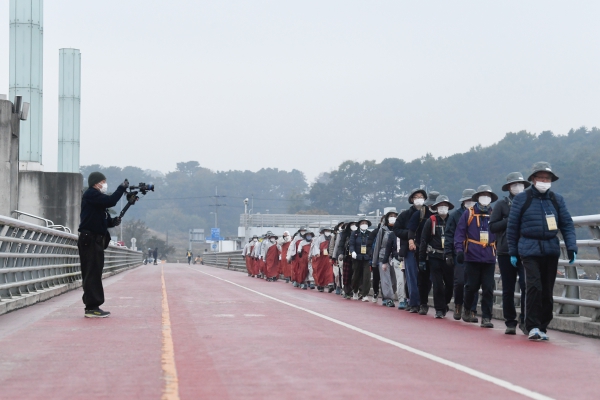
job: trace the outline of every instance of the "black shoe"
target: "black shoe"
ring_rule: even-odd
[[[521,322],[518,326],[521,331],[522,331],[524,335],[528,336],[529,335],[529,331],[526,329],[525,324],[526,323]]]
[[[324,292],[324,288],[320,286],[318,286],[317,289],[319,292]]]
[[[429,307],[426,305],[421,305],[418,312],[420,316],[421,315],[427,315]]]
[[[329,285],[328,288],[328,293],[332,293],[335,289],[332,285]]]
[[[461,319],[462,309],[462,304],[458,305],[455,304],[455,308],[454,312],[453,317],[455,320],[459,320]]]
[[[486,318],[482,318],[482,321],[480,326],[483,328],[492,328],[494,327],[490,319]]]
[[[511,327],[507,327],[505,331],[505,334],[510,335],[516,335],[516,327],[514,326],[509,326]]]
[[[84,316],[87,318],[105,318],[109,316],[111,312],[101,310],[100,308],[96,308],[98,309],[87,310],[86,308]]]
[[[415,306],[411,307],[409,309],[410,314],[411,313],[419,313],[419,307]]]
[[[445,318],[444,317],[444,313],[445,312],[437,310],[435,315],[434,318],[439,319]]]

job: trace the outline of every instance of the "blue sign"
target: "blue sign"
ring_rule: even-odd
[[[216,243],[213,243],[211,246],[212,250],[217,250],[217,246],[218,247]]]
[[[224,239],[221,237],[220,236],[220,228],[211,228],[211,236],[208,238],[206,239],[213,241],[219,241]]]

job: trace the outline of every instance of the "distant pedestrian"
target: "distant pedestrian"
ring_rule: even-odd
[[[158,253],[158,247],[155,247],[154,252],[153,250],[154,265],[157,265]]]
[[[544,161],[535,163],[528,180],[533,186],[514,197],[508,220],[507,237],[511,265],[517,266],[520,257],[524,268],[527,299],[526,303],[525,324],[529,339],[534,340],[548,340],[547,328],[553,317],[553,292],[560,253],[559,229],[564,240],[570,264],[575,263],[577,254],[576,236],[573,221],[562,196],[550,190],[551,184],[559,179],[552,169],[550,164]]]
[[[188,264],[191,265],[191,261],[193,256],[193,253],[189,250],[188,250],[186,255],[188,260]]]

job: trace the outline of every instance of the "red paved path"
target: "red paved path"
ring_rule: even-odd
[[[528,342],[523,335],[506,336],[502,322],[494,321],[497,329],[489,330],[449,319],[435,320],[432,315],[420,316],[370,303],[344,300],[332,294],[295,289],[283,282],[269,283],[234,272],[194,265],[166,264],[164,269],[180,397],[184,399],[211,398],[419,398],[455,399],[528,398],[520,393],[527,390],[553,398],[572,399],[600,399],[600,340],[550,331],[551,342]],[[148,265],[105,280],[106,308],[113,313],[109,319],[84,319],[79,290],[0,317],[0,398],[56,398],[159,399],[165,384],[161,367],[162,324],[161,319],[161,267]],[[517,393],[464,372],[397,347],[397,343],[431,354],[517,386]],[[237,286],[232,282],[288,303],[283,303]],[[311,314],[292,305],[314,311],[335,321]]]

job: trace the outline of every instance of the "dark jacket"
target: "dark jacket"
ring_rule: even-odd
[[[392,258],[399,259],[398,248],[397,243],[398,239],[394,232],[389,232],[387,243],[385,245],[385,251],[383,259],[379,262],[385,263],[389,263]]]
[[[400,238],[401,244],[399,251],[399,257],[405,257],[408,251],[408,243],[409,235],[408,224],[413,214],[418,211],[413,205],[408,209],[401,212],[396,221],[394,225],[393,230],[394,234],[399,238]]]
[[[449,217],[445,219],[441,218],[438,214],[434,217],[436,221],[435,230],[435,234],[432,234],[432,217],[428,218],[424,224],[421,234],[421,242],[419,248],[419,260],[424,262],[427,258],[425,257],[443,259],[444,257],[444,252],[442,244],[442,238],[444,234],[446,223]],[[428,246],[430,246],[434,251],[428,253]]]
[[[514,197],[511,193],[508,197],[504,197],[504,199],[495,203],[490,219],[490,226],[489,224],[490,231],[496,234],[496,239],[497,255],[508,255],[508,245],[506,237],[506,231],[508,223],[508,218],[512,202]]]
[[[423,227],[432,214],[433,215],[429,208],[425,208],[422,218],[421,216],[421,212],[414,213],[411,217],[408,225],[409,233],[409,239],[413,239],[416,246],[419,247],[421,243],[421,236]]]
[[[484,213],[479,208],[479,204],[476,204],[473,208],[475,214],[480,214],[480,225],[478,226],[477,218],[473,217],[470,224],[468,223],[469,215],[469,209],[462,215],[459,221],[455,232],[454,243],[456,253],[464,252],[465,262],[492,263],[496,263],[496,257],[494,248],[492,245],[495,241],[495,234],[489,230],[489,214],[494,210],[491,208]],[[480,242],[481,238],[480,232],[488,231],[488,245],[484,246],[476,243],[467,242],[467,238]],[[465,252],[465,245],[467,247]]]
[[[352,232],[350,237],[349,248],[349,253],[356,252],[357,255],[356,260],[371,260],[372,256],[372,240],[369,239],[370,233],[368,230],[363,233],[359,230]],[[361,254],[361,248],[364,244],[366,247],[366,254]]]
[[[445,235],[445,242],[444,249],[445,255],[456,256],[454,248],[454,238],[456,227],[462,215],[466,210],[466,209],[462,204],[461,207],[454,210],[450,212],[446,222]]]
[[[508,220],[507,237],[509,252],[511,256],[529,257],[544,256],[560,256],[560,248],[559,239],[557,235],[559,229],[564,239],[567,250],[577,252],[575,228],[570,214],[561,195],[553,193],[560,210],[556,210],[549,196],[550,190],[542,194],[533,186],[514,197]],[[549,231],[545,217],[550,214],[554,214],[558,230]],[[527,191],[531,191],[533,197],[530,205],[524,212],[521,219],[521,210],[527,198]]]
[[[108,228],[115,226],[117,218],[111,218],[107,209],[116,205],[125,191],[125,187],[119,186],[113,194],[107,195],[92,187],[87,189],[83,194],[80,218],[79,232],[86,231],[96,234],[102,235],[106,235]]]

